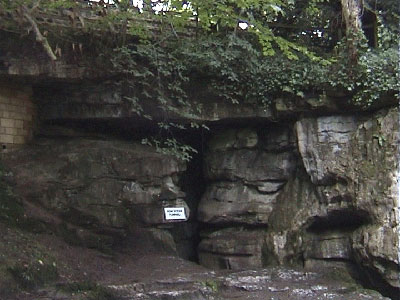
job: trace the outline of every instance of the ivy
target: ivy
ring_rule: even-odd
[[[285,94],[292,97],[303,98],[310,94],[322,93],[327,90],[339,89],[347,94],[353,104],[367,108],[385,96],[395,92],[399,87],[396,77],[397,71],[397,53],[395,48],[373,50],[361,47],[359,61],[349,70],[345,46],[338,46],[338,54],[329,60],[310,60],[309,56],[299,53],[294,59],[281,50],[272,57],[263,55],[262,47],[248,36],[239,36],[232,33],[227,35],[210,35],[194,39],[172,40],[157,44],[144,43],[115,49],[112,61],[115,74],[123,74],[125,78],[126,98],[131,104],[132,110],[142,116],[151,117],[145,107],[147,103],[158,102],[158,108],[163,111],[164,119],[162,129],[170,130],[172,126],[164,126],[175,113],[188,112],[187,116],[196,116],[202,109],[190,92],[192,86],[198,86],[198,82],[207,82],[206,93],[213,99],[225,100],[234,104],[247,102],[257,105],[269,105],[277,98]]]
[[[158,153],[160,153],[173,156],[183,161],[190,161],[193,157],[193,155],[199,152],[194,148],[189,145],[180,142],[174,138],[166,138],[161,140],[156,138],[146,138],[142,140],[142,144],[148,145],[154,147]]]
[[[85,38],[89,56],[98,57],[96,68],[102,68],[110,74],[132,113],[149,120],[156,115],[160,131],[160,135],[146,139],[144,143],[154,145],[159,152],[174,153],[183,160],[188,160],[196,152],[179,141],[175,133],[188,127],[201,129],[207,126],[194,122],[202,110],[199,90],[213,101],[227,101],[234,104],[250,103],[260,107],[272,104],[274,100],[282,95],[299,99],[326,91],[339,90],[343,91],[352,104],[365,108],[378,103],[386,96],[395,94],[399,89],[397,51],[395,46],[398,40],[398,15],[392,11],[396,1],[381,1],[373,7],[369,0],[365,1],[378,17],[379,48],[367,49],[361,37],[357,49],[357,61],[350,64],[349,49],[345,40],[339,40],[342,23],[340,19],[340,1],[330,0],[263,0],[194,0],[189,3],[184,1],[152,1],[150,5],[161,4],[162,10],[156,13],[147,9],[140,10],[129,5],[129,1],[116,1],[116,5],[109,9],[84,2],[61,0],[42,0],[40,9],[55,13],[67,10],[72,15],[80,7],[90,7],[97,18],[92,22],[82,25],[80,34],[65,30],[68,40],[62,33],[39,25],[38,30],[47,33],[47,39],[54,44],[61,40],[81,45]],[[37,0],[4,1],[0,2],[0,14],[16,17],[14,27],[21,26],[18,18],[18,8],[22,5],[31,9],[30,14],[34,16]],[[190,123],[182,125],[171,122],[178,115],[188,117]],[[238,29],[238,23],[247,23],[247,30]]]
[[[351,79],[342,64],[338,66],[342,66],[338,72],[339,75],[343,75],[343,77],[336,76],[332,78],[330,84],[333,86],[339,86],[353,93],[352,102],[357,105],[364,107],[368,107],[377,103],[386,96],[393,95],[400,90],[400,84],[397,78],[398,70],[398,51],[394,48],[388,48],[390,49],[376,50],[367,49],[361,56]]]

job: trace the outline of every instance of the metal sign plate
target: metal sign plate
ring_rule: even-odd
[[[186,220],[185,208],[183,207],[165,207],[164,210],[165,219],[168,220]]]

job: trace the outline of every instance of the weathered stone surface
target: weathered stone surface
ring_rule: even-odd
[[[198,247],[199,260],[202,265],[212,268],[231,269],[235,270],[249,268],[257,268],[262,266],[262,248],[265,231],[261,230],[249,230],[238,228],[227,228],[222,230],[216,231],[210,234],[205,235]]]
[[[198,220],[208,224],[216,224],[229,227],[233,224],[245,224],[251,226],[267,226],[277,198],[281,192],[287,180],[291,177],[296,166],[296,159],[293,150],[293,139],[288,128],[272,127],[257,131],[248,128],[227,130],[220,131],[211,138],[205,158],[205,175],[209,182],[198,207]],[[200,262],[208,266],[214,265],[220,268],[239,268],[261,266],[263,253],[261,245],[266,236],[266,230],[248,230],[242,231],[231,228],[227,231],[221,230],[203,238],[199,247]],[[235,243],[240,247],[245,244],[252,252],[240,253],[240,249],[234,247]],[[253,237],[254,233],[258,237]]]
[[[190,211],[184,200],[185,195],[177,184],[179,175],[185,170],[185,165],[181,163],[172,157],[156,153],[154,149],[142,145],[114,140],[110,141],[83,139],[76,138],[63,140],[43,140],[29,148],[8,154],[4,160],[12,172],[16,184],[16,191],[25,201],[38,203],[62,217],[65,221],[81,226],[119,228],[127,228],[129,223],[159,224],[167,222],[164,218],[163,206],[181,206],[185,207],[188,218]]]
[[[208,153],[206,157],[205,168],[205,172],[208,179],[213,180],[230,180],[232,181],[241,179],[247,182],[269,181],[273,180],[278,181],[284,181],[288,179],[292,172],[295,164],[295,159],[292,153],[288,152],[280,153],[277,154],[254,150],[228,150],[230,151]]]
[[[225,151],[231,149],[235,149],[252,148],[256,146],[258,142],[258,136],[256,131],[248,128],[243,129],[238,129],[222,130],[214,134],[208,144],[210,151]]]
[[[315,228],[350,230],[354,232],[351,238],[353,258],[360,266],[364,266],[381,278],[392,287],[400,287],[399,278],[394,275],[400,273],[397,250],[399,246],[398,235],[398,225],[396,221],[396,210],[398,194],[397,187],[397,171],[399,167],[397,158],[398,132],[398,109],[391,109],[378,112],[365,121],[356,123],[353,117],[327,117],[315,119],[303,119],[296,124],[299,147],[305,168],[313,183],[317,185],[316,189],[318,201],[316,218],[309,219]]]
[[[96,79],[107,76],[103,71],[98,68],[94,68],[93,61],[93,57],[88,56],[84,57],[81,52],[78,56],[75,51],[68,49],[70,47],[64,47],[62,55],[58,56],[56,61],[52,61],[44,51],[42,46],[33,39],[27,38],[21,39],[19,34],[4,31],[0,31],[0,43],[1,47],[0,54],[0,77],[21,80],[29,78],[29,82],[49,82],[49,80],[64,80],[70,82],[86,79]]]
[[[265,256],[269,264],[301,264],[303,259],[303,253],[307,244],[304,241],[303,234],[309,225],[316,216],[323,216],[327,213],[321,207],[318,194],[305,171],[300,169],[296,171],[280,192],[276,200],[276,203],[269,219],[269,229],[266,236],[266,241]]]
[[[391,288],[399,287],[399,265],[397,256],[398,242],[398,225],[396,221],[397,177],[398,163],[396,159],[398,128],[398,111],[393,109],[362,117],[346,116],[333,116],[300,119],[296,124],[297,143],[303,166],[296,166],[292,135],[289,128],[276,126],[273,131],[257,129],[257,143],[238,142],[238,129],[225,131],[226,136],[221,132],[213,138],[205,159],[205,175],[210,181],[199,206],[198,217],[202,222],[228,226],[235,223],[251,225],[268,224],[268,230],[263,233],[263,264],[304,264],[309,267],[335,267],[346,273],[353,272],[357,265],[378,277]],[[201,241],[202,248],[223,250],[217,247],[220,242],[216,237]],[[210,249],[203,257],[217,266],[224,256],[210,253]],[[235,241],[234,235],[226,237]]]
[[[216,224],[227,223],[244,223],[252,225],[267,224],[269,216],[272,211],[277,194],[261,194],[256,188],[239,183],[225,182],[219,182],[215,184],[209,185],[201,200],[198,210],[198,219],[203,222]]]
[[[277,117],[288,117],[294,114],[298,114],[304,112],[311,111],[328,112],[335,113],[341,110],[336,100],[327,96],[323,94],[318,96],[319,95],[309,97],[301,98],[296,97],[292,98],[280,98],[275,99],[274,104],[275,112]],[[346,97],[346,94],[342,94],[341,97]],[[335,94],[335,98],[339,95]]]
[[[317,185],[331,185],[339,180],[346,181],[345,175],[349,160],[349,142],[352,134],[356,130],[357,126],[356,118],[352,116],[330,116],[328,117],[322,117],[314,119],[302,119],[296,123],[296,128],[299,151],[301,155],[305,169],[310,176],[313,183]]]
[[[282,152],[295,149],[297,145],[296,144],[296,139],[295,135],[293,131],[293,125],[291,124],[288,125],[279,123],[279,124],[273,126],[269,126],[260,130],[259,134],[260,146],[264,149],[269,152]]]
[[[353,242],[352,246],[356,261],[362,266],[367,268],[367,272],[371,272],[372,276],[376,276],[377,273],[390,287],[400,288],[400,277],[399,279],[400,270],[398,258],[399,241],[398,230],[396,227],[392,228],[385,224],[381,225],[369,226],[355,231],[353,235]]]
[[[6,58],[6,67],[0,71],[0,76],[26,77],[37,77],[35,78],[45,77],[57,79],[64,79],[69,80],[87,78],[97,78],[99,74],[87,67],[78,65],[73,65],[61,60],[52,63],[47,57],[43,59],[38,59],[36,56],[35,59],[11,58]]]
[[[304,257],[307,261],[308,258],[317,259],[325,259],[344,260],[348,260],[352,259],[350,238],[343,233],[337,232],[330,232],[319,235],[315,235],[310,238],[310,240],[306,241],[306,248],[304,253]]]
[[[190,107],[174,106],[168,117],[184,124],[194,120],[207,122],[220,129],[209,141],[204,159],[205,180],[207,187],[197,208],[197,197],[189,203],[204,227],[211,226],[213,233],[203,235],[199,247],[200,262],[207,266],[233,269],[259,267],[265,264],[295,264],[325,268],[355,265],[387,288],[399,292],[400,286],[398,199],[399,165],[398,156],[399,132],[398,109],[385,109],[378,113],[366,112],[361,115],[336,115],[344,112],[339,100],[322,96],[289,99],[280,97],[268,109],[249,103],[234,104],[210,97],[213,93],[205,88],[191,87],[190,100],[204,108],[195,114]],[[17,194],[24,200],[46,209],[57,219],[57,231],[61,231],[59,222],[66,222],[65,230],[89,247],[112,244],[109,233],[148,227],[144,234],[175,253],[181,251],[175,241],[197,242],[196,228],[185,224],[178,230],[164,219],[163,207],[184,206],[188,219],[193,218],[178,182],[186,166],[168,156],[160,155],[151,149],[137,144],[75,138],[70,140],[46,141],[4,157],[13,174]],[[87,64],[70,64],[62,58],[53,63],[37,55],[42,52],[26,49],[19,57],[10,52],[0,54],[0,75],[2,79],[29,80],[43,121],[83,123],[117,121],[116,125],[129,124],[130,128],[137,128],[140,119],[124,96],[129,96],[123,88],[108,80],[79,82],[83,78],[106,78],[107,74],[92,71]],[[289,278],[302,282],[303,275],[291,272],[261,273],[256,276],[237,274],[219,281],[229,292],[235,289],[257,291],[268,292],[271,298],[283,295],[288,299],[344,299],[381,298],[348,290],[344,295],[323,285],[307,286],[277,286],[270,278]],[[204,287],[193,293],[143,293],[142,297],[177,298],[210,296]],[[148,101],[143,106],[145,113],[153,117],[152,127],[166,116],[156,102]],[[389,97],[381,105],[392,105],[396,99]],[[292,123],[303,114],[307,116],[296,121],[294,135]],[[248,121],[251,127],[237,129]],[[273,124],[266,121],[282,121]],[[247,229],[237,228],[245,224]]]
[[[284,186],[285,182],[281,182],[277,181],[278,182],[270,181],[264,181],[266,182],[261,181],[260,182],[252,183],[252,186],[255,186],[257,190],[261,193],[265,193],[270,194],[275,193],[281,189]]]
[[[354,205],[360,209],[368,212],[371,217],[371,226],[364,227],[354,233],[353,240],[353,247],[358,263],[372,270],[381,276],[390,286],[400,288],[400,279],[398,275],[400,271],[400,265],[398,260],[399,238],[399,225],[397,220],[399,198],[398,189],[398,177],[399,163],[397,154],[399,141],[399,114],[398,109],[382,110],[373,117],[359,126],[351,142],[352,167],[349,175],[352,183],[349,188],[354,191],[355,197]]]
[[[384,110],[378,113],[373,117],[359,126],[351,142],[352,147],[351,158],[351,172],[348,172],[352,180],[352,184],[350,187],[356,195],[355,203],[358,207],[370,212],[373,218],[376,223],[387,224],[391,227],[396,226],[395,208],[398,201],[398,188],[397,184],[398,178],[399,163],[397,155],[398,148],[399,124],[399,114],[398,109],[392,109],[388,111]]]
[[[109,288],[124,299],[153,300],[159,299],[182,300],[212,300],[216,299],[225,300],[237,299],[242,300],[248,299],[259,300],[271,299],[294,300],[302,300],[306,299],[315,300],[344,300],[366,300],[370,299],[379,300],[389,299],[374,291],[364,289],[355,283],[351,278],[344,276],[337,270],[331,269],[327,271],[320,270],[311,272],[293,269],[275,268],[240,271],[223,271],[223,273],[209,272],[196,273],[189,276],[180,276],[158,281],[110,285]]]

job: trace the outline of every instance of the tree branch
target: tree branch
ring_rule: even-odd
[[[57,58],[48,42],[48,40],[44,37],[40,31],[36,22],[30,14],[26,7],[23,7],[23,15],[26,19],[31,25],[35,33],[36,39],[36,41],[40,43],[51,60],[53,61],[57,60]]]

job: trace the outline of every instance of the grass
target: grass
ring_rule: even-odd
[[[17,264],[11,267],[8,267],[7,270],[13,277],[16,282],[17,282],[18,286],[25,290],[32,290],[43,286],[58,279],[58,274],[55,262],[51,264],[46,263],[41,260],[38,260],[34,262],[29,264]]]

